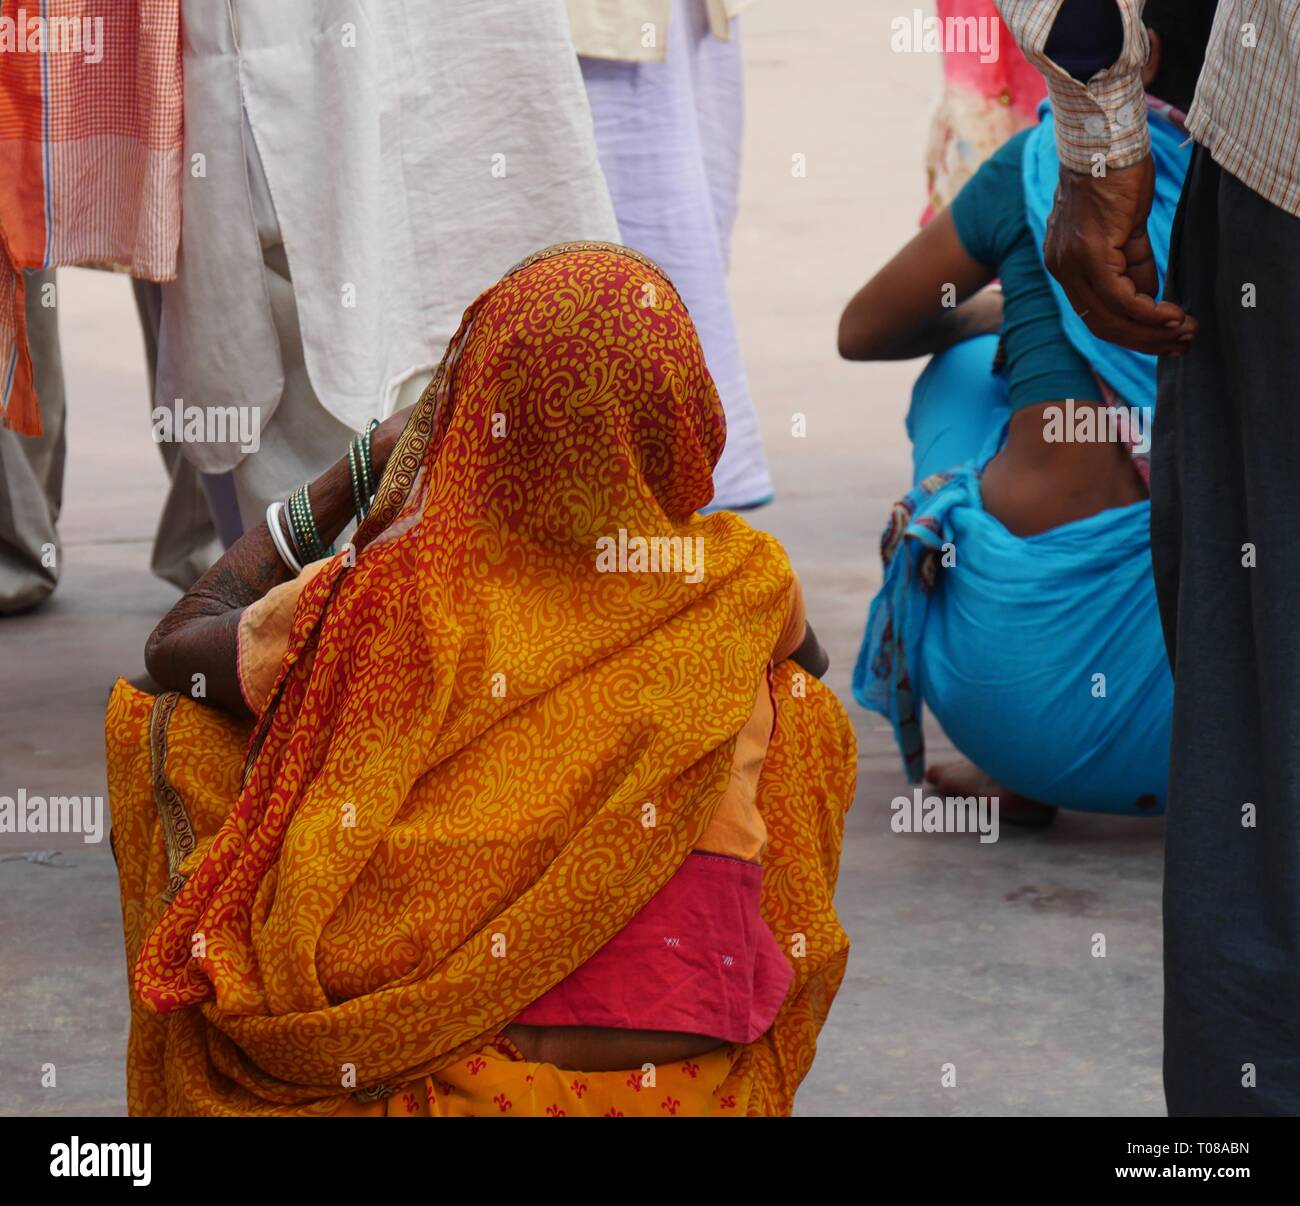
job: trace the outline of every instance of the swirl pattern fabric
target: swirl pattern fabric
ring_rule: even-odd
[[[354,556],[341,552],[302,593],[281,675],[253,735],[233,807],[182,868],[183,886],[140,941],[133,968],[138,1017],[172,1018],[163,1070],[167,1110],[190,1112],[336,1112],[354,1089],[384,1094],[477,1051],[535,999],[593,955],[665,884],[707,826],[727,781],[735,745],[784,618],[792,570],[778,543],[727,512],[701,517],[725,434],[722,411],[689,316],[672,286],[650,262],[618,248],[577,244],[535,255],[474,301],[390,463]],[[818,845],[787,859],[812,860],[815,876],[768,873],[797,887],[809,914],[781,920],[815,946],[792,987],[786,1030],[740,1063],[771,1070],[764,1099],[786,1109],[842,970],[846,944],[829,904],[835,864],[855,773],[851,731],[835,698],[815,684],[786,704],[786,727],[818,723],[803,744],[831,764],[819,768],[772,751],[782,797],[819,811]],[[633,536],[703,540],[705,574],[598,572],[595,542],[623,531]],[[110,714],[109,746],[132,742]],[[132,790],[125,778],[114,794],[114,813]]]

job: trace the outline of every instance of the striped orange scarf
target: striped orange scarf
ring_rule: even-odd
[[[183,111],[179,0],[0,0],[0,424],[25,434],[41,434],[40,414],[26,338],[24,270],[76,264],[120,268],[149,281],[174,278],[179,240]]]

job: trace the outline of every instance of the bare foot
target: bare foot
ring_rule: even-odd
[[[927,782],[946,795],[962,797],[973,796],[995,797],[999,800],[998,813],[1000,819],[1014,825],[1041,827],[1051,823],[1056,817],[1058,809],[1019,795],[998,783],[967,759],[930,767],[924,776]]]

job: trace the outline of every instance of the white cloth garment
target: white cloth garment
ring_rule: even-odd
[[[732,21],[727,41],[712,36],[706,0],[673,0],[666,59],[661,62],[628,62],[581,58],[600,156],[625,244],[655,259],[671,278],[690,310],[727,415],[727,443],[715,474],[714,508],[739,508],[771,501],[772,485],[740,351],[727,286],[731,236],[737,209],[743,122],[743,81],[738,22]]]
[[[599,165],[582,81],[570,40],[563,0],[441,0],[436,5],[374,0],[183,0],[186,129],[182,238],[177,280],[164,286],[156,399],[160,406],[256,406],[264,430],[285,391],[285,372],[265,276],[261,241],[252,206],[244,140],[250,130],[275,210],[297,309],[306,372],[321,412],[354,431],[397,408],[403,384],[433,369],[469,301],[526,254],[550,243],[579,239],[618,240],[618,226]],[[238,466],[246,454],[234,443],[184,443],[184,454],[205,473],[222,473]],[[274,440],[256,456],[273,455]]]

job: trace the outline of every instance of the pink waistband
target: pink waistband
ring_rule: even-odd
[[[697,851],[628,925],[588,961],[522,1012],[516,1022],[544,1026],[579,1026],[676,1031],[713,1036],[735,1043],[750,1043],[769,1028],[788,991],[794,972],[759,912],[762,869],[758,865],[730,857]]]

